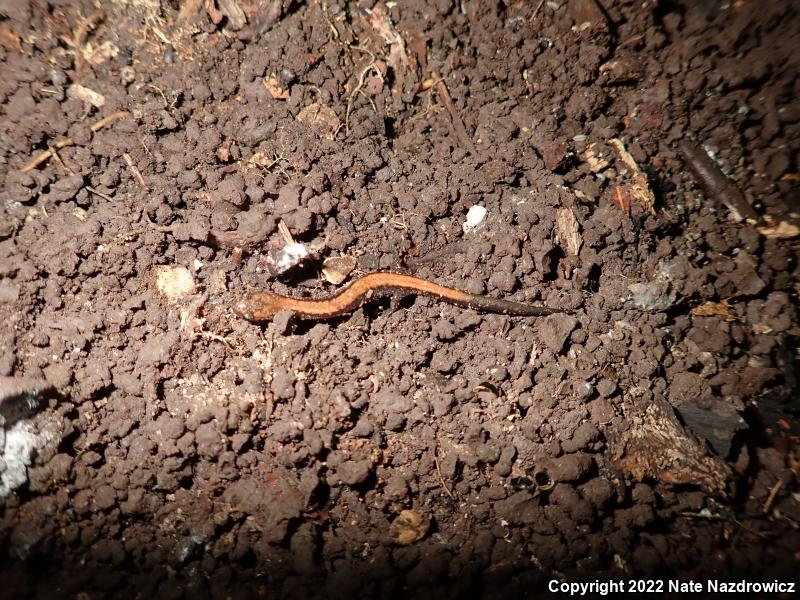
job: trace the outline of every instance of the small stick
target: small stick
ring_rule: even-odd
[[[454,501],[455,499],[444,479],[440,467],[438,457],[438,449],[434,449],[434,461],[436,470],[439,477],[440,482],[446,494]]]
[[[286,245],[294,244],[295,241],[288,227],[285,222],[281,219],[278,224],[278,229],[280,234],[284,240]]]
[[[118,111],[99,120],[92,125],[91,124],[90,130],[94,133],[107,126],[125,118],[125,117],[129,116],[130,113],[126,111]]]
[[[52,155],[61,166],[68,172],[72,175],[76,173],[68,166],[66,165],[57,152],[55,148],[51,147],[49,149]]]
[[[131,156],[127,153],[123,153],[123,158],[140,186],[146,190],[150,190],[140,171],[133,162]]]
[[[450,116],[453,129],[461,144],[473,155],[477,155],[476,149],[450,96],[445,83],[436,73],[432,73],[432,77],[436,82],[437,91]]]
[[[545,0],[540,0],[539,4],[536,7],[530,18],[531,22],[535,19],[545,2]]]
[[[761,218],[755,210],[747,201],[742,193],[720,169],[718,165],[703,150],[685,140],[680,143],[679,148],[688,169],[707,197],[728,207],[731,211],[733,218],[738,222],[747,219],[757,223],[761,222]]]
[[[32,159],[25,165],[18,170],[22,173],[28,173],[53,156],[56,151],[75,144],[73,138],[66,138],[56,142],[47,150]],[[101,129],[113,123],[126,117],[130,114],[126,111],[118,111],[94,123],[90,128],[94,134]]]
[[[778,492],[782,486],[782,480],[778,480],[772,488],[766,500],[763,505],[762,512],[765,514],[769,512],[774,502],[776,496]]]
[[[110,202],[113,202],[113,198],[108,195],[101,192],[92,187],[88,186],[85,186],[87,190],[88,191]]]
[[[21,173],[26,173],[31,171],[37,167],[40,164],[44,162],[53,156],[55,150],[74,145],[72,138],[66,138],[55,143],[46,150],[30,161],[24,166],[20,170]]]

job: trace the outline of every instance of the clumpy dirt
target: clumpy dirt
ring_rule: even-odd
[[[547,582],[639,578],[793,580],[800,560],[797,379],[798,207],[800,14],[795,3],[606,1],[349,3],[252,0],[105,2],[0,1],[0,211],[1,583],[8,597],[285,597],[518,596],[547,589]],[[320,297],[337,290],[320,275],[324,258],[354,257],[351,278],[383,269],[408,273],[474,293],[563,308],[567,312],[537,319],[482,314],[420,297],[378,294],[353,313],[326,322],[300,321],[284,313],[264,325],[248,323],[232,311],[240,295],[258,287],[296,296]],[[742,220],[692,178],[678,147],[684,141],[703,149],[758,213],[755,221]],[[275,276],[276,256],[291,238],[312,254],[303,263]],[[488,209],[481,223],[464,229],[467,211],[476,204]],[[50,147],[56,152],[23,174],[26,164]]]

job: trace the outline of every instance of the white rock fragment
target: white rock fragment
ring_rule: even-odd
[[[188,268],[181,266],[175,266],[161,265],[156,268],[156,286],[159,292],[169,300],[174,301],[186,296],[192,295],[195,290],[195,281],[193,276]]]
[[[483,224],[488,212],[485,207],[478,205],[474,205],[469,208],[466,217],[466,219],[462,226],[464,233],[470,233],[476,231]]]
[[[31,463],[36,453],[43,449],[56,438],[55,427],[43,426],[41,430],[28,420],[20,420],[5,430],[4,443],[0,451],[0,499],[4,498],[11,492],[22,485],[27,481],[27,468]]]
[[[306,246],[301,243],[288,243],[279,250],[269,255],[267,259],[267,263],[269,271],[276,275],[282,274],[300,263],[307,258],[310,254]]]

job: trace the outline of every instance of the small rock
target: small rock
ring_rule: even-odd
[[[583,479],[589,472],[593,465],[593,458],[588,454],[578,452],[571,454],[567,454],[557,459],[547,459],[540,462],[539,468],[546,471],[554,482],[571,482]]]
[[[664,281],[654,281],[647,283],[634,283],[627,286],[631,294],[631,300],[640,307],[647,310],[656,312],[666,310],[675,304],[678,296],[677,292],[670,282]]]
[[[601,379],[597,384],[596,388],[598,392],[602,397],[607,398],[611,396],[615,393],[617,389],[617,385],[612,381],[605,379]]]
[[[96,508],[100,510],[106,510],[112,507],[116,502],[116,492],[110,485],[102,485],[96,490],[94,499]]]
[[[478,229],[484,222],[488,211],[485,207],[478,205],[474,205],[469,208],[466,219],[462,226],[464,233],[470,233]]]
[[[550,315],[539,321],[538,333],[543,342],[553,351],[558,353],[562,350],[567,339],[571,333],[577,326],[579,322],[574,316],[558,313]]]
[[[366,460],[358,461],[347,460],[341,463],[336,470],[336,476],[345,484],[349,486],[355,486],[365,482],[372,472],[373,468],[372,462]]]
[[[197,446],[197,452],[202,456],[210,458],[214,458],[219,455],[222,449],[222,441],[221,436],[213,422],[200,425],[195,432],[195,438]]]
[[[384,489],[386,495],[394,499],[402,499],[407,496],[409,488],[405,478],[398,474],[393,474],[388,480]]]
[[[605,398],[599,398],[589,403],[588,408],[590,413],[591,421],[596,425],[604,425],[610,423],[615,415],[613,407]]]
[[[592,422],[587,422],[580,425],[576,430],[571,440],[565,440],[562,444],[562,448],[565,452],[569,453],[584,449],[599,439],[600,433],[596,426]]]

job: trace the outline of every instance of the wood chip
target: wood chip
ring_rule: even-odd
[[[247,22],[247,19],[245,13],[235,0],[216,0],[221,13],[227,18],[226,28],[235,31],[242,29]]]
[[[582,237],[580,234],[580,227],[576,218],[571,209],[567,208],[558,209],[557,218],[557,239],[558,243],[566,247],[567,252],[573,256],[577,256],[582,245]]]
[[[630,425],[623,433],[610,435],[609,446],[613,464],[637,481],[653,478],[667,485],[697,485],[709,493],[723,492],[731,472],[724,460],[714,455],[710,455],[694,436],[687,434],[671,406],[662,398],[656,397],[644,403],[640,398],[628,398],[625,407],[625,416]]]
[[[67,96],[80,100],[96,108],[100,108],[104,106],[106,102],[105,96],[91,89],[79,84],[72,84],[67,89]]]
[[[616,186],[611,190],[609,198],[612,203],[625,215],[630,216],[631,212],[632,193],[628,186]]]
[[[594,142],[588,146],[583,154],[584,159],[593,173],[598,173],[606,169],[609,165],[609,161],[600,153],[598,153],[597,144],[598,143]]]

